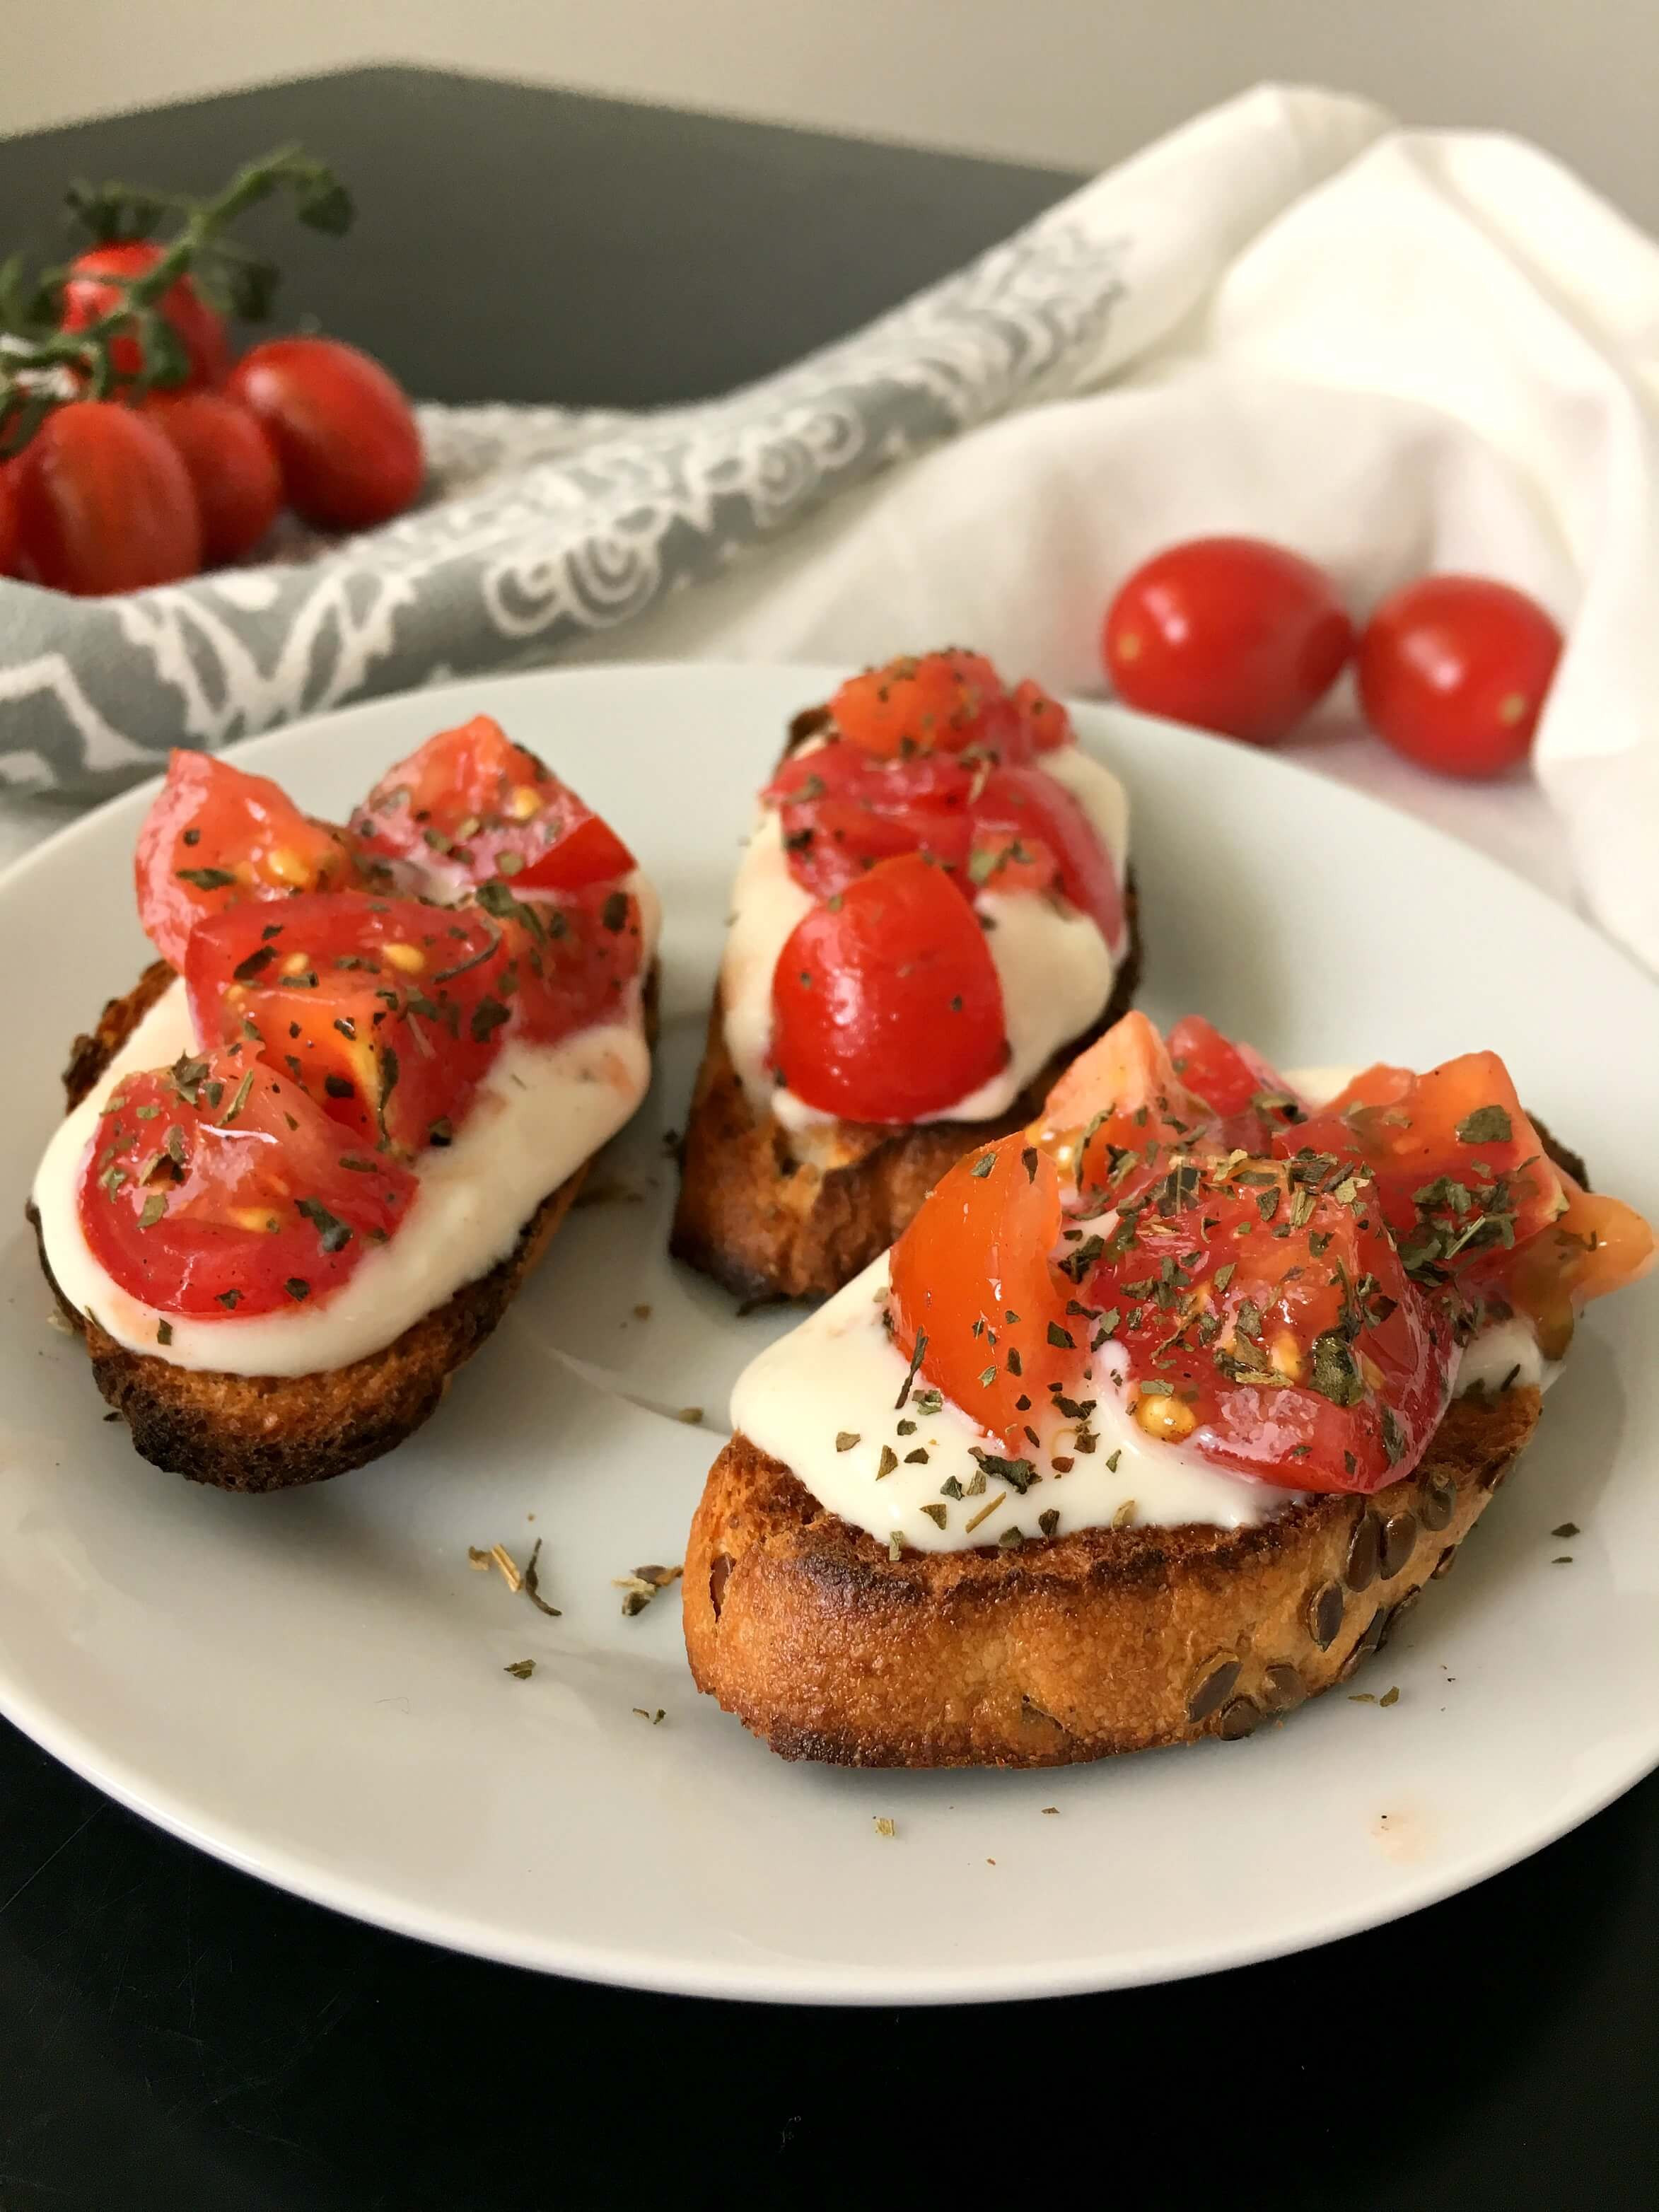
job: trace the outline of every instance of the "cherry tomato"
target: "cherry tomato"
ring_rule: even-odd
[[[1168,549],[1136,570],[1120,588],[1105,617],[1103,641],[1106,669],[1120,696],[1133,708],[1248,741],[1267,744],[1285,736],[1330,689],[1352,651],[1352,627],[1330,580],[1316,566],[1284,548],[1244,537],[1198,538]]]
[[[229,378],[228,391],[262,421],[276,450],[289,502],[305,520],[324,529],[364,530],[385,522],[410,507],[422,487],[424,459],[418,428],[405,395],[381,365],[354,347],[318,337],[269,340],[244,355]]]
[[[52,410],[11,466],[15,505],[19,568],[26,577],[54,589],[87,597],[127,592],[179,580],[199,571],[202,562],[202,522],[189,473],[172,444],[148,416],[115,402],[73,401]]]
[[[159,952],[181,971],[191,933],[199,923],[229,906],[356,884],[364,877],[344,831],[303,816],[276,783],[211,755],[174,750],[166,779],[140,831],[134,864],[140,921]]]
[[[101,246],[78,255],[72,264],[64,292],[60,325],[66,332],[78,331],[125,304],[125,286],[110,279],[135,280],[145,275],[162,257],[162,248],[141,240]],[[222,383],[230,363],[228,345],[222,319],[204,301],[187,274],[174,280],[162,297],[160,310],[181,340],[189,362],[188,384],[201,389]],[[142,349],[136,335],[117,335],[109,344],[112,366],[121,379],[137,378],[143,370]]]
[[[9,464],[0,460],[0,578],[15,574],[19,549],[19,532],[14,473]]]
[[[1357,666],[1360,702],[1371,727],[1398,751],[1420,764],[1453,776],[1479,778],[1498,775],[1527,757],[1562,647],[1562,634],[1547,612],[1526,595],[1505,584],[1469,576],[1437,575],[1422,579],[1387,598],[1373,614],[1360,641]]]
[[[1049,1337],[1050,1326],[1066,1336],[1065,1305],[1048,1255],[1060,1233],[1062,1214],[1054,1164],[1018,1133],[969,1154],[943,1176],[893,1249],[890,1311],[896,1341],[909,1358],[921,1344],[921,1372],[925,1380],[1019,1455],[1029,1448],[1024,1428],[1034,1407],[1047,1407],[1050,1385],[1081,1362]]]
[[[1379,1066],[1361,1073],[1318,1113],[1279,1136],[1275,1149],[1283,1154],[1310,1152],[1363,1164],[1375,1177],[1378,1200],[1412,1272],[1428,1282],[1454,1281],[1480,1252],[1529,1239],[1554,1221],[1563,1207],[1563,1183],[1518,1099],[1511,1077],[1499,1056],[1482,1051],[1461,1056],[1423,1074]]]
[[[635,867],[633,855],[612,831],[532,752],[510,742],[494,719],[480,714],[464,726],[436,734],[384,775],[353,819],[353,830],[366,851],[416,862],[454,892],[497,877],[510,879],[515,890],[572,890],[617,880]]]
[[[947,1108],[995,1075],[1007,1056],[1000,981],[982,931],[966,900],[942,870],[912,854],[881,861],[830,903],[817,907],[799,921],[779,955],[773,987],[775,1064],[788,1088],[811,1106],[854,1121],[905,1122]]]
[[[275,453],[261,425],[248,410],[216,392],[192,391],[151,394],[143,410],[173,444],[189,474],[201,516],[204,564],[211,568],[238,560],[258,544],[273,524],[283,504],[282,480]]]
[[[409,1172],[382,1158],[353,1151],[345,1131],[322,1115],[305,1094],[240,1048],[179,1060],[173,1067],[124,1077],[105,1108],[88,1149],[78,1194],[81,1224],[95,1259],[125,1291],[166,1312],[186,1316],[250,1316],[325,1298],[352,1273],[368,1246],[396,1233],[417,1186]]]
[[[960,752],[975,745],[1008,746],[1023,755],[1029,748],[1028,718],[1014,714],[997,672],[984,656],[952,648],[921,656],[905,656],[843,682],[829,703],[835,725],[846,740],[880,759],[917,751]]]
[[[1231,1162],[1222,1157],[1175,1162],[1140,1199],[1103,1220],[1103,1246],[1078,1301],[1124,1350],[1127,1408],[1150,1436],[1183,1443],[1239,1472],[1299,1490],[1369,1492],[1410,1474],[1445,1411],[1455,1344],[1452,1326],[1408,1278],[1369,1185],[1352,1188],[1340,1163]]]

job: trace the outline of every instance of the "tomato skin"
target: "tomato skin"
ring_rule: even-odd
[[[262,421],[276,449],[289,501],[305,520],[321,528],[345,531],[368,529],[390,520],[410,507],[422,489],[426,465],[419,431],[406,396],[384,368],[365,353],[337,341],[315,337],[269,340],[246,353],[230,375],[227,391]]]
[[[68,333],[80,331],[125,304],[124,289],[108,278],[142,278],[162,257],[162,250],[149,240],[136,240],[99,246],[75,258],[64,291],[60,327]],[[229,348],[222,319],[202,298],[187,274],[174,280],[161,300],[161,312],[181,339],[189,362],[188,386],[208,389],[222,383],[229,365]],[[118,378],[135,379],[142,373],[141,347],[137,336],[118,335],[110,343],[110,361]]]
[[[1526,759],[1563,646],[1562,632],[1538,603],[1508,585],[1468,575],[1426,576],[1389,596],[1374,611],[1359,642],[1357,671],[1361,706],[1372,729],[1406,758],[1448,775],[1477,780],[1499,775]]]
[[[15,489],[15,478],[10,464],[0,460],[0,578],[15,575],[20,544],[20,533]]]
[[[11,465],[20,569],[29,580],[76,596],[104,596],[179,580],[200,571],[203,554],[202,521],[189,473],[170,441],[145,415],[113,402],[75,401],[52,410]]]
[[[819,905],[800,921],[779,954],[774,977],[774,1062],[787,1087],[807,1104],[847,1120],[907,1122],[950,1106],[995,1074],[1006,1058],[1004,1013],[997,972],[978,921],[946,873],[915,854],[882,861],[848,887],[836,905]]]
[[[1352,652],[1353,627],[1328,578],[1303,557],[1267,542],[1237,536],[1187,540],[1155,556],[1124,581],[1108,609],[1102,633],[1104,665],[1120,697],[1132,708],[1250,742],[1270,744],[1285,735],[1329,690]]]
[[[1081,1360],[1048,1339],[1049,1324],[1072,1333],[1048,1254],[1060,1232],[1061,1212],[1058,1175],[1053,1161],[1018,1133],[964,1157],[943,1176],[892,1249],[890,1310],[898,1346],[909,1358],[925,1337],[921,1370],[926,1380],[1019,1455],[1031,1448],[1024,1430],[1033,1408],[1047,1408],[1051,1382],[1069,1376]]]
[[[274,781],[239,769],[220,757],[174,749],[164,782],[141,829],[134,860],[140,921],[163,957],[182,972],[191,931],[230,905],[289,897],[298,891],[340,888],[364,879],[344,831],[303,816]]]
[[[274,452],[260,423],[248,410],[216,392],[197,391],[150,395],[144,410],[173,445],[190,476],[201,518],[204,565],[211,568],[239,560],[259,543],[275,521],[283,504],[282,478]]]
[[[164,1311],[190,1316],[250,1316],[324,1298],[350,1275],[369,1244],[386,1240],[400,1225],[416,1187],[413,1176],[391,1161],[354,1152],[344,1132],[325,1118],[303,1092],[235,1048],[123,1078],[104,1109],[88,1150],[78,1192],[80,1221],[94,1258],[125,1291]]]
[[[353,831],[365,852],[412,861],[444,883],[453,894],[497,877],[510,878],[514,891],[573,891],[617,881],[634,870],[635,858],[616,834],[532,752],[512,743],[492,717],[478,715],[465,724],[435,735],[384,775],[353,820]]]

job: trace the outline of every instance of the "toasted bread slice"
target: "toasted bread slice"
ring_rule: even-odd
[[[365,1464],[400,1443],[435,1411],[454,1373],[488,1338],[575,1199],[588,1170],[586,1163],[543,1200],[523,1226],[512,1252],[381,1349],[341,1368],[289,1378],[190,1370],[126,1348],[63,1298],[41,1246],[41,1265],[67,1318],[86,1342],[99,1390],[128,1424],[137,1451],[158,1466],[226,1491],[269,1492],[322,1480]],[[64,1080],[71,1110],[95,1084],[141,1018],[174,979],[167,962],[156,962],[126,997],[108,1002],[94,1032],[76,1038]],[[647,1030],[653,1026],[654,970],[646,988]],[[40,1221],[31,1204],[27,1212],[40,1237]]]
[[[831,1295],[897,1238],[938,1179],[968,1151],[1022,1127],[1033,1118],[1064,1067],[1130,1008],[1142,963],[1133,878],[1125,890],[1129,941],[1108,1004],[1092,1029],[1061,1046],[1004,1115],[984,1122],[941,1121],[901,1127],[842,1121],[804,1141],[793,1138],[774,1116],[756,1115],[725,1043],[723,1005],[717,991],[681,1152],[681,1186],[671,1238],[671,1251],[743,1298],[819,1297]]]
[[[693,1523],[684,1575],[685,1639],[694,1679],[782,1756],[870,1766],[1056,1765],[1216,1735],[1233,1739],[1350,1676],[1431,1577],[1442,1575],[1534,1431],[1540,1394],[1520,1387],[1492,1397],[1474,1392],[1453,1402],[1414,1475],[1368,1497],[1317,1496],[1260,1525],[1231,1531],[1204,1524],[1090,1529],[1010,1551],[908,1552],[892,1560],[885,1544],[825,1510],[791,1471],[738,1433],[716,1461]]]

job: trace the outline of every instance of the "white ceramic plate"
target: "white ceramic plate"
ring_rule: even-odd
[[[230,1862],[346,1911],[477,1954],[623,1984],[721,1996],[890,2002],[1090,1990],[1217,1968],[1331,1939],[1436,1900],[1513,1862],[1585,1818],[1659,1760],[1659,1281],[1594,1310],[1531,1451],[1448,1581],[1433,1587],[1356,1689],[1401,1691],[1390,1710],[1334,1694],[1256,1738],[1053,1773],[892,1775],[787,1766],[692,1690],[673,1592],[626,1620],[611,1579],[644,1562],[676,1562],[738,1367],[783,1324],[775,1313],[749,1316],[664,1256],[674,1177],[663,1133],[683,1121],[740,838],[787,715],[835,680],[812,670],[616,669],[473,682],[360,708],[240,748],[317,811],[340,814],[386,762],[483,706],[566,774],[624,832],[665,895],[665,1034],[656,1088],[600,1171],[610,1198],[574,1215],[531,1285],[426,1430],[379,1465],[313,1491],[248,1501],[199,1489],[150,1468],[105,1421],[79,1346],[57,1328],[20,1212],[70,1037],[147,956],[132,911],[129,859],[146,791],[67,830],[0,883],[8,1073],[0,1181],[12,1194],[0,1346],[0,1708],[45,1747],[126,1804]],[[1529,1100],[1620,1194],[1658,1213],[1659,992],[1571,915],[1468,849],[1273,757],[1101,708],[1079,725],[1131,786],[1155,1015],[1201,1008],[1288,1066],[1500,1048]],[[467,1547],[503,1542],[521,1560],[538,1534],[556,1622],[467,1565]]]

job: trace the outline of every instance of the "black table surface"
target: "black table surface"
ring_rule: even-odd
[[[1103,1997],[935,2013],[729,2007],[594,1988],[459,1958],[336,1917],[235,1873],[123,1812],[0,1723],[0,2212],[521,2212],[662,2193],[672,2202],[903,2204],[926,2190],[973,2203],[1015,2188],[1315,2207],[1632,2207],[1659,2199],[1659,1777],[1542,1854],[1466,1896],[1363,1938],[1227,1976]],[[337,161],[359,196],[361,227],[343,248],[295,234],[284,309],[374,348],[422,395],[635,405],[706,395],[775,367],[894,302],[1039,211],[1068,187],[1064,176],[410,70],[340,75],[0,142],[4,234],[54,249],[57,193],[74,173],[204,190],[252,151],[295,137]]]

